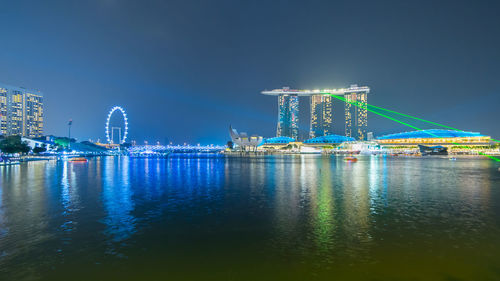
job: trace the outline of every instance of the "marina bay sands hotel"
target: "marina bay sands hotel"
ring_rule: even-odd
[[[330,95],[337,95],[342,96],[347,101],[344,103],[345,117],[345,135],[360,140],[366,140],[367,132],[367,95],[370,91],[370,88],[365,86],[352,85],[348,88],[316,90],[294,90],[287,87],[268,91],[262,91],[262,94],[276,96],[278,97],[278,113],[277,136],[291,137],[298,140],[299,134],[298,122],[299,104],[299,97],[310,97],[311,107],[310,128],[309,137],[312,138],[333,134],[333,100],[336,99]],[[348,102],[357,102],[359,106],[356,106]]]

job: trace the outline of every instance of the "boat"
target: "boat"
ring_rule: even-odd
[[[454,157],[452,157],[448,159],[451,161],[455,161],[458,159]]]
[[[349,157],[345,157],[344,160],[344,161],[351,162],[356,162],[357,160],[357,158],[356,157],[348,156]]]
[[[72,162],[88,162],[87,158],[81,157],[76,157],[74,158],[70,158],[69,161]]]

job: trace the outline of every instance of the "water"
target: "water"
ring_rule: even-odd
[[[276,156],[249,158],[217,158],[133,159],[125,157],[102,157],[83,163],[57,162],[32,162],[18,166],[0,167],[0,280],[500,280],[500,180],[499,163],[484,159],[407,158],[361,157],[357,163],[347,163],[340,157],[306,155],[302,156]]]

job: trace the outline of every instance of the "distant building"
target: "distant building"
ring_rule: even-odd
[[[263,137],[261,136],[254,135],[249,137],[245,132],[238,133],[237,131],[230,126],[229,129],[230,136],[233,143],[239,146],[242,150],[246,150],[250,149],[252,150],[256,150],[257,146],[261,144],[263,141]]]
[[[265,149],[272,148],[279,149],[284,148],[291,144],[295,144],[297,146],[301,144],[302,143],[296,143],[294,138],[281,136],[282,137],[277,137],[264,139],[264,140],[261,147],[259,148]]]
[[[299,130],[298,125],[299,97],[311,97],[311,115],[309,135],[312,138],[329,135],[333,132],[333,99],[338,95],[340,100],[346,98],[345,113],[345,135],[360,140],[365,140],[367,136],[367,95],[370,91],[370,87],[364,86],[352,85],[348,88],[332,89],[298,90],[287,87],[271,90],[265,90],[260,93],[278,97],[278,107],[279,113],[277,131],[277,136],[282,136],[291,137],[297,139]]]
[[[278,110],[279,112],[277,130],[277,136],[291,137],[292,138],[297,139],[299,134],[298,128],[299,116],[299,100],[297,95],[278,95]]]
[[[459,145],[474,146],[482,146],[491,144],[491,137],[476,132],[456,131],[452,130],[430,129],[431,130],[412,131],[386,135],[377,138],[376,141],[381,145],[390,147],[393,146],[408,146],[429,145],[434,145],[432,146],[440,145],[455,146]]]
[[[29,90],[22,88],[0,84],[0,134],[5,135],[18,135],[31,138],[43,136],[43,95],[40,91]]]
[[[263,145],[272,145],[274,144],[279,145],[288,144],[295,141],[296,140],[290,137],[273,137],[275,138],[270,138],[264,139]]]
[[[311,95],[311,109],[310,130],[309,137],[314,138],[328,135],[333,133],[333,97],[326,95]]]
[[[387,150],[378,143],[374,141],[348,141],[341,144],[336,148],[338,152],[353,153],[367,154],[369,155],[387,153]]]
[[[44,147],[48,150],[46,151],[52,150],[57,148],[57,144],[51,141],[40,139],[33,139],[21,137],[21,141],[26,142],[31,149],[33,149],[36,147]]]
[[[373,132],[368,132],[367,135],[367,140],[370,141],[374,140],[374,137]]]
[[[344,98],[346,99],[345,106],[345,132],[346,136],[353,137],[358,140],[362,141],[367,139],[367,94],[369,93],[369,89],[363,91],[346,91]],[[357,85],[351,85],[351,89],[358,89]]]
[[[351,137],[342,136],[333,134],[330,135],[317,137],[315,138],[309,139],[303,142],[304,144],[305,145],[316,146],[335,145],[346,142],[350,142],[355,141],[355,139]]]

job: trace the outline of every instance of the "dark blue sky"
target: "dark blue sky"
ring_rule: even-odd
[[[114,105],[122,105],[129,113],[131,139],[139,140],[184,142],[223,143],[228,139],[227,128],[230,123],[239,130],[274,137],[276,127],[277,105],[275,98],[258,94],[261,90],[281,87],[304,88],[342,87],[354,83],[371,86],[370,103],[457,127],[500,137],[497,112],[500,108],[500,1],[187,1],[129,1],[125,0],[55,1],[0,1],[0,82],[37,89],[45,93],[46,134],[66,135],[68,118],[74,119],[73,134],[81,140],[103,138],[106,113]],[[408,128],[369,114],[369,129],[377,134],[398,132]],[[301,130],[308,131],[309,99],[301,99]],[[343,135],[343,104],[336,103],[335,126]]]

